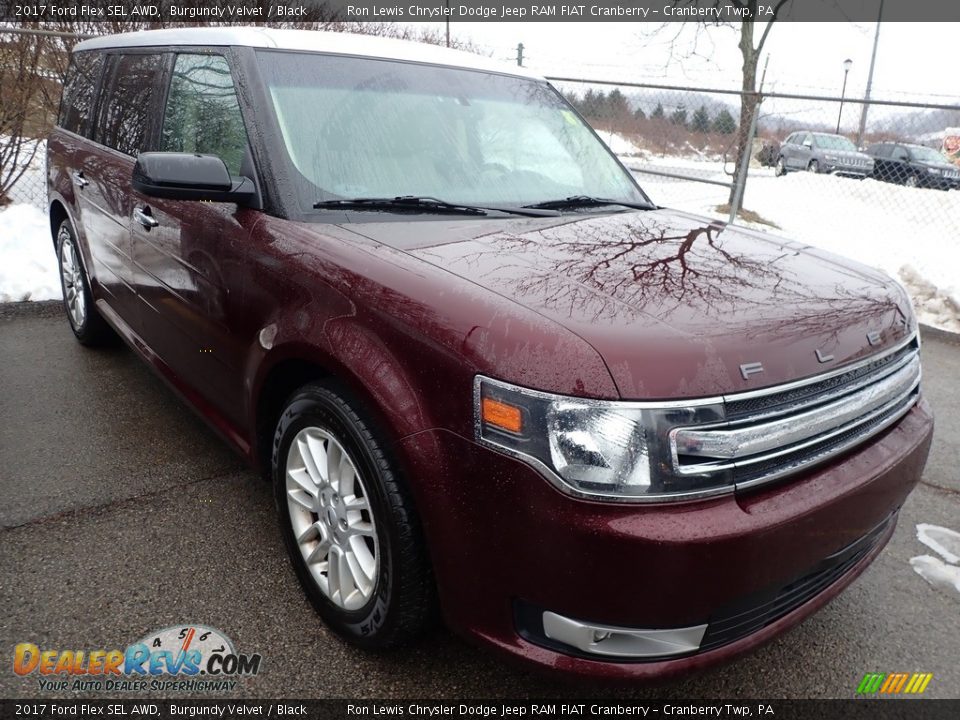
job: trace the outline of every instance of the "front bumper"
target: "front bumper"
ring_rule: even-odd
[[[453,629],[535,666],[578,676],[617,679],[662,679],[725,661],[778,635],[828,602],[868,566],[892,534],[896,511],[919,479],[929,450],[933,422],[923,399],[899,423],[856,450],[825,466],[752,493],[694,502],[659,505],[600,503],[575,499],[561,493],[529,466],[446,431],[428,431],[407,438],[400,443],[431,551],[445,618]],[[544,610],[569,618],[624,628],[682,628],[704,624],[713,642],[686,656],[637,662],[596,658],[546,640],[530,617],[541,617]],[[723,619],[737,615],[737,609],[764,600],[810,578],[829,559],[873,533],[870,543],[832,574],[783,613],[766,615],[754,625],[723,636]]]
[[[854,165],[850,165],[839,162],[829,162],[825,161],[823,168],[825,172],[841,175],[857,177],[866,177],[871,175],[873,171],[873,166]]]

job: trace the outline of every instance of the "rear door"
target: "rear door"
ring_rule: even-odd
[[[75,181],[82,188],[79,192],[83,200],[82,222],[93,265],[92,273],[96,276],[104,297],[126,325],[136,331],[139,325],[131,246],[128,222],[131,204],[131,181],[134,158],[149,142],[157,112],[163,69],[163,55],[156,53],[114,53],[106,56],[102,87],[93,125],[91,142]]]
[[[786,138],[781,148],[781,156],[783,157],[785,167],[790,168],[794,167],[795,144],[796,142],[797,133],[793,133]]]
[[[150,197],[134,192],[130,223],[137,289],[143,305],[143,334],[149,345],[173,371],[179,384],[186,385],[194,398],[236,426],[243,422],[242,375],[245,345],[241,338],[244,258],[250,230],[260,217],[259,211],[232,203],[184,201]],[[162,110],[156,150],[212,154],[222,158],[233,176],[256,177],[248,147],[248,139],[227,57],[218,52],[197,50],[175,54],[166,101]]]

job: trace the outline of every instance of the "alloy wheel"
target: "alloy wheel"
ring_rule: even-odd
[[[58,239],[60,246],[60,269],[65,301],[72,325],[76,330],[82,328],[86,319],[86,309],[82,270],[78,258],[75,244],[71,232],[65,227],[61,227]]]
[[[286,466],[286,498],[294,537],[313,578],[322,593],[337,606],[349,611],[361,609],[373,596],[379,572],[380,556],[377,529],[366,488],[355,463],[338,439],[327,430],[317,427],[306,427],[295,436],[288,451]]]

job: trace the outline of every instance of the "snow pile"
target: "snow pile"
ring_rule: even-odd
[[[629,157],[644,156],[648,155],[647,151],[640,148],[623,136],[615,132],[604,130],[598,130],[597,132],[600,137],[613,153],[619,156]]]
[[[21,149],[21,157],[17,164],[17,168],[22,168],[25,162],[33,151],[36,143],[36,151],[29,165],[17,182],[10,190],[9,195],[13,203],[28,203],[40,207],[46,205],[46,180],[45,176],[46,158],[46,141],[25,141]],[[9,138],[0,134],[0,144],[4,143]]]
[[[932,586],[948,591],[955,590],[960,592],[960,569],[957,565],[960,561],[960,533],[944,527],[928,524],[917,524],[917,539],[938,554],[940,558],[929,555],[922,555],[911,558],[909,562],[914,571]]]
[[[41,210],[29,204],[16,204],[0,210],[0,302],[60,299],[62,294],[58,273],[56,256],[52,243],[48,219]]]

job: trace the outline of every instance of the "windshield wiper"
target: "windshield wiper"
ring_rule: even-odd
[[[548,214],[519,208],[495,206],[480,206],[451,203],[434,197],[408,195],[395,197],[334,199],[319,201],[313,205],[313,209],[325,209],[334,208],[379,211],[408,211],[429,213],[486,216],[489,211],[494,211],[532,217],[542,216]]]
[[[568,196],[562,199],[550,200],[523,206],[524,208],[539,209],[547,209],[556,210],[614,205],[644,210],[651,210],[656,208],[652,205],[627,202],[610,199],[600,198],[584,195]]]
[[[312,206],[316,209],[333,208],[368,210],[400,210],[436,213],[445,213],[471,215],[486,215],[487,213],[481,208],[450,203],[432,197],[412,196],[396,196],[398,197],[336,199],[319,201]]]

